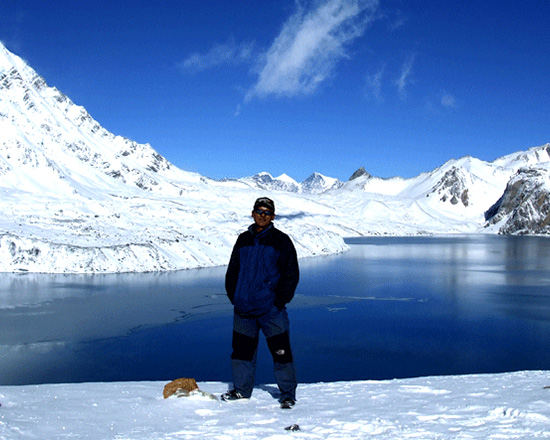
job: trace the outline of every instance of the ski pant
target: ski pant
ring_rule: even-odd
[[[274,306],[271,311],[257,318],[248,318],[234,313],[232,351],[231,359],[234,383],[235,389],[248,399],[252,394],[254,383],[258,343],[260,330],[264,333],[268,347],[274,362],[274,375],[281,394],[281,400],[288,397],[296,400],[297,381],[289,337],[289,322],[286,309],[278,309]]]

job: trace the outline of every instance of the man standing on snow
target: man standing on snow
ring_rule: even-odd
[[[232,252],[225,279],[225,285],[228,297],[234,306],[233,336],[231,361],[233,374],[234,388],[221,396],[222,400],[228,401],[250,398],[253,391],[257,351],[260,330],[264,333],[268,347],[274,362],[274,373],[281,395],[280,401],[283,408],[289,408],[295,404],[297,382],[289,338],[289,322],[285,305],[291,301],[299,280],[299,270],[295,248],[290,238],[284,233],[274,227],[272,222],[275,217],[275,209],[274,202],[265,196],[256,200],[252,213],[254,223],[244,232],[238,238]]]

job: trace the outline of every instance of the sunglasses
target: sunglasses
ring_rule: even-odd
[[[267,210],[255,209],[254,212],[259,215],[264,216],[271,216],[275,213],[273,211]]]

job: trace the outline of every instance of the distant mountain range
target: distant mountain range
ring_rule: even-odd
[[[359,168],[346,183],[317,173],[300,183],[285,175],[274,178],[265,172],[249,177],[217,181],[179,169],[146,144],[140,144],[108,132],[82,107],[75,104],[63,93],[47,84],[28,64],[0,45],[0,272],[115,272],[172,270],[225,264],[237,235],[250,223],[251,207],[256,196],[269,194],[277,201],[277,225],[292,236],[300,256],[320,255],[346,251],[343,237],[363,235],[398,235],[460,233],[550,234],[549,190],[550,186],[550,143],[488,162],[469,157],[448,161],[439,168],[410,179],[380,179]]]
[[[298,183],[293,179],[285,174],[275,178],[271,176],[268,172],[262,172],[253,176],[237,179],[224,179],[221,181],[234,181],[244,183],[248,185],[252,188],[271,191],[283,191],[306,194],[319,194],[330,189],[336,189],[342,186],[342,182],[335,178],[331,178],[315,172],[302,182]]]

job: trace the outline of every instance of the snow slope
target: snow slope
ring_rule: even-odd
[[[0,387],[0,439],[124,439],[140,440],[185,439],[249,440],[264,439],[276,440],[291,439],[423,439],[522,439],[549,438],[550,408],[549,371],[530,371],[487,375],[445,376],[379,381],[367,381],[303,384],[299,386],[297,405],[289,411],[278,408],[276,386],[267,385],[256,388],[251,400],[226,403],[198,395],[188,397],[163,399],[162,392],[165,383],[158,382],[118,383],[95,383]],[[201,390],[218,395],[226,391],[227,385],[219,382],[199,383]],[[291,425],[299,425],[299,431],[284,430]]]

